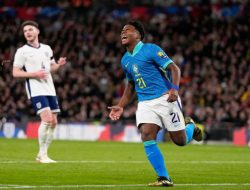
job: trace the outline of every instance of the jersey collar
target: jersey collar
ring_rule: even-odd
[[[25,44],[28,45],[28,46],[33,48],[38,49],[41,47],[40,42],[39,45],[37,48],[32,46],[33,45],[31,45],[27,43]]]
[[[128,54],[128,55],[133,56],[135,56],[140,50],[144,44],[142,41],[139,41],[136,45],[133,50],[133,51],[132,55],[129,51]]]

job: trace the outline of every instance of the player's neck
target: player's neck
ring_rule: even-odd
[[[132,55],[135,47],[140,41],[134,41],[134,42],[128,45],[127,47],[127,51],[131,53]]]
[[[38,48],[40,46],[40,42],[39,44],[38,40],[33,40],[35,41],[27,41],[27,45],[28,44],[33,47],[36,48]]]

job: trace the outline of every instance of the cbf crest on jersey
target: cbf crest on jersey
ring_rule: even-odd
[[[133,71],[135,75],[138,74],[139,74],[139,70],[137,65],[135,64],[133,64],[132,67]]]
[[[159,51],[157,54],[158,56],[164,59],[166,59],[168,57],[163,51]]]

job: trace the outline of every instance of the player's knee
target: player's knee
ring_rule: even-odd
[[[54,120],[53,116],[50,110],[46,110],[40,113],[41,120],[51,126]]]
[[[159,127],[157,125],[151,124],[145,124],[141,125],[139,129],[141,133],[141,138],[143,142],[153,140],[157,139],[156,138],[158,130],[159,132]]]
[[[52,127],[56,128],[55,127],[57,126],[58,122],[56,115],[53,115]]]
[[[51,125],[51,126],[55,128],[56,127],[58,122],[57,121],[53,121]]]
[[[51,126],[53,124],[53,120],[50,118],[45,118],[42,120],[45,124],[46,123]]]
[[[153,140],[155,140],[155,138],[153,134],[149,132],[144,132],[141,134],[141,138],[143,142]]]

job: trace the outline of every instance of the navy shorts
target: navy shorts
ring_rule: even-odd
[[[31,100],[33,108],[37,114],[40,114],[42,111],[50,109],[48,110],[50,110],[54,113],[56,113],[60,112],[60,107],[59,109],[58,101],[56,96],[37,96],[35,97],[31,97]]]

